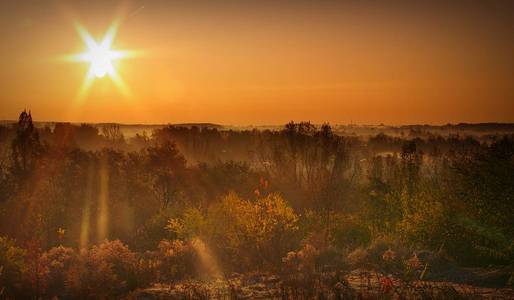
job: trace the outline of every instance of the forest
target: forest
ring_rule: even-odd
[[[392,134],[381,132],[368,136],[339,134],[328,124],[317,125],[306,122],[291,122],[277,129],[221,129],[211,127],[168,125],[128,137],[116,123],[104,125],[57,123],[52,127],[35,127],[31,112],[22,111],[17,122],[0,126],[0,299],[389,299],[458,299],[479,298],[484,292],[499,298],[513,298],[514,270],[514,135],[512,131],[478,136],[435,132]]]

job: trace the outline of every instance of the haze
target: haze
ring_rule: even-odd
[[[13,119],[25,108],[30,108],[38,120],[82,122],[159,123],[194,122],[209,122],[225,124],[283,124],[290,120],[309,120],[313,122],[385,124],[469,122],[514,122],[514,6],[512,1],[457,1],[453,4],[432,1],[419,5],[408,1],[301,1],[28,1],[4,0],[0,5],[0,119]],[[81,51],[84,47],[73,22],[79,22],[99,39],[116,17],[122,20],[113,47],[141,50],[144,56],[118,63],[117,70],[131,91],[130,96],[124,95],[107,79],[95,80],[87,97],[79,101],[75,98],[89,66],[83,64],[60,63],[54,59],[60,55]]]

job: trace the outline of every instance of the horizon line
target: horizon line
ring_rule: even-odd
[[[322,122],[320,123],[302,120],[297,121],[293,120],[284,123],[270,124],[241,124],[237,125],[233,124],[228,124],[209,122],[182,122],[170,123],[172,122],[164,123],[136,123],[114,122],[100,122],[64,121],[34,120],[33,123],[52,123],[56,124],[59,123],[78,124],[101,125],[112,124],[128,126],[149,126],[190,125],[188,126],[203,125],[221,126],[230,127],[272,127],[283,126],[291,122],[297,123],[304,122],[308,122],[315,126],[319,125],[328,124],[332,126],[358,126],[367,127],[371,126],[378,127],[398,127],[421,126],[441,127],[448,126],[471,125],[503,125],[514,126],[514,122],[499,122],[495,121],[479,122],[462,122],[454,123],[450,122],[446,123],[407,123],[391,124],[381,123],[377,124],[369,123],[340,123]],[[18,120],[11,119],[0,119],[0,125],[4,124],[14,123]]]

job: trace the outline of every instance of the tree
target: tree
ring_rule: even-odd
[[[34,168],[38,157],[42,149],[37,130],[33,125],[32,118],[30,111],[28,113],[24,110],[20,115],[16,128],[16,135],[12,143],[12,170],[15,175],[23,177],[27,176]]]
[[[154,192],[161,203],[161,209],[166,209],[173,199],[178,195],[180,186],[186,169],[186,161],[177,149],[175,144],[171,142],[164,142],[164,143],[155,147],[149,147],[147,150],[147,158],[146,169],[152,177],[152,183]]]
[[[117,124],[107,124],[102,127],[102,133],[111,145],[118,147],[124,144],[125,141],[123,133],[122,133],[119,125]]]

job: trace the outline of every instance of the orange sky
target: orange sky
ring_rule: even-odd
[[[514,122],[514,1],[456,1],[451,6],[435,0],[425,4],[415,4],[411,1],[350,1],[45,1],[1,0],[0,9],[0,119],[14,119],[23,108],[30,108],[36,120],[85,122],[162,123],[191,122],[212,122],[226,124],[280,124],[292,120],[309,120],[313,122],[385,124],[467,122]],[[74,27],[77,20],[99,40],[116,17],[122,20],[112,48],[142,50],[144,56],[117,62],[116,69],[131,91],[130,96],[123,95],[107,77],[94,81],[86,98],[79,100],[77,95],[88,69],[85,63],[64,63],[55,58],[61,55],[82,52],[86,47]]]

